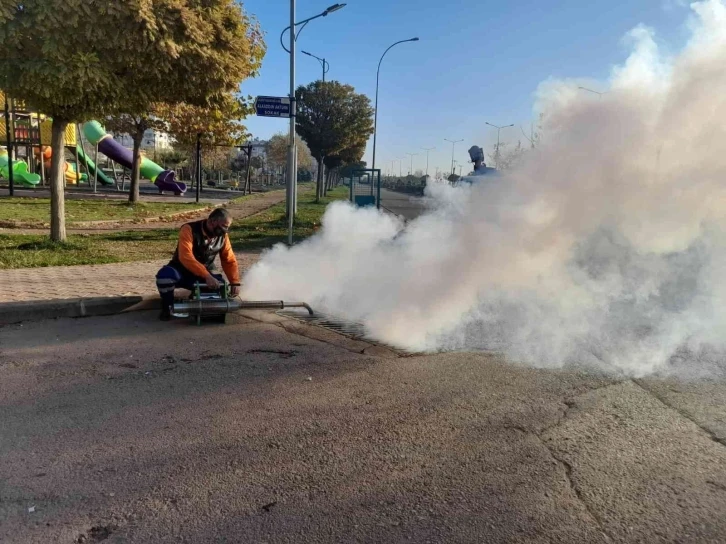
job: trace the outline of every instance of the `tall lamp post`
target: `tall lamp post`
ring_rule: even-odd
[[[499,164],[499,159],[500,139],[500,132],[502,128],[506,128],[513,127],[514,124],[503,126],[498,126],[487,122],[484,123],[497,129],[497,134],[496,157],[496,167],[498,170]]]
[[[591,93],[596,94],[600,97],[598,98],[601,99],[603,94],[607,94],[607,90],[606,92],[600,92],[584,87],[581,86],[577,88]]]
[[[372,169],[375,169],[376,155],[377,127],[378,98],[379,90],[379,83],[380,69],[382,61],[385,56],[390,49],[399,44],[409,42],[419,41],[418,36],[413,38],[399,41],[394,43],[385,50],[379,61],[378,65],[376,83],[375,109],[374,120],[374,135],[372,157]]]
[[[334,4],[321,13],[312,17],[296,23],[296,0],[290,0],[290,25],[281,32],[280,42],[284,50],[290,54],[290,117],[289,140],[287,162],[287,204],[288,226],[288,244],[293,245],[293,228],[297,191],[297,178],[295,132],[295,118],[296,114],[295,93],[295,42],[304,28],[310,21],[321,17],[325,17],[329,14],[343,8],[347,4]],[[290,31],[289,48],[285,47],[283,36],[288,30]],[[296,30],[299,25],[301,29]]]
[[[455,163],[454,157],[455,155],[455,144],[464,141],[463,139],[457,140],[455,140],[445,139],[445,141],[452,143],[452,155],[451,172],[453,176],[455,173],[454,163]]]
[[[412,175],[413,173],[413,157],[419,155],[416,153],[407,153],[407,154],[410,158],[410,164],[409,175]]]
[[[327,62],[325,58],[321,58],[317,56],[305,51],[300,51],[304,54],[308,56],[312,57],[316,59],[321,63],[322,67],[322,81],[325,82],[325,76],[328,71],[330,66],[328,62]]]
[[[435,147],[431,147],[433,148],[422,148],[425,152],[426,150],[426,177],[428,177],[429,169],[429,153],[431,150],[435,150]]]

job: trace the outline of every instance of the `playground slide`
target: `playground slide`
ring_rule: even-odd
[[[99,122],[91,121],[83,124],[83,131],[85,135],[92,144],[97,144],[99,151],[114,161],[129,169],[132,167],[133,152],[117,142],[107,133]],[[151,180],[158,188],[160,192],[173,191],[177,196],[187,191],[186,184],[175,181],[175,172],[166,170],[144,156],[140,166],[141,175]]]
[[[64,164],[64,173],[67,186],[68,185],[76,185],[81,182],[87,182],[88,180],[86,173],[78,173],[76,169],[76,165],[74,163],[70,163],[66,161]]]
[[[64,166],[63,164],[65,181],[66,185],[76,185],[80,182],[84,182],[88,180],[86,174],[82,173],[78,174],[76,170],[76,164],[64,161]],[[51,165],[52,149],[48,146],[43,146],[42,149],[36,147],[34,150],[35,155],[39,160],[42,158],[47,172],[50,172]]]
[[[13,174],[13,182],[15,184],[27,187],[35,187],[40,183],[41,177],[37,174],[28,172],[28,167],[27,163],[21,160],[17,160],[12,162]],[[0,149],[0,175],[9,180],[8,156],[8,152],[4,149]]]
[[[93,177],[97,168],[93,160],[90,159],[85,153],[81,146],[77,144],[77,149],[79,161],[87,167],[90,174],[89,179],[93,179]],[[98,169],[97,176],[99,182],[104,185],[114,185],[113,180],[107,176],[104,172]]]

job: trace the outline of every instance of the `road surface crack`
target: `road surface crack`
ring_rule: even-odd
[[[726,439],[719,436],[711,430],[700,423],[689,413],[669,403],[668,400],[645,385],[639,379],[632,379],[631,382],[658,401],[667,408],[675,412],[692,423],[702,431],[713,441],[722,446],[726,446]]]
[[[570,410],[576,406],[576,399],[581,396],[590,394],[594,391],[619,385],[623,382],[617,382],[594,388],[574,397],[567,398],[562,401],[562,409],[553,423],[538,431],[527,429],[521,426],[516,426],[510,427],[526,435],[530,435],[537,439],[541,445],[548,453],[551,458],[556,464],[562,468],[563,475],[569,489],[573,496],[581,505],[590,519],[596,525],[606,542],[613,542],[613,538],[608,533],[605,528],[602,520],[595,511],[591,509],[581,490],[575,480],[573,467],[570,462],[560,456],[556,452],[543,437],[544,434],[561,425],[567,420]]]
[[[531,431],[519,426],[515,426],[510,427],[526,435],[533,436],[548,453],[554,462],[561,468],[564,475],[564,479],[572,495],[582,507],[585,511],[587,515],[597,527],[602,535],[606,542],[614,542],[605,529],[602,521],[598,515],[590,507],[573,477],[573,467],[568,461],[558,456],[555,452],[542,437],[538,432]],[[547,428],[547,430],[555,427],[560,423],[557,423]],[[560,421],[565,420],[567,409]]]

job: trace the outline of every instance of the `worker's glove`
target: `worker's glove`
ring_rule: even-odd
[[[235,297],[239,295],[240,291],[240,284],[230,284],[230,290],[231,296]]]

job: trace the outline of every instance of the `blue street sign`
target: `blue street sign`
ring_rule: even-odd
[[[289,118],[291,113],[290,100],[288,97],[257,96],[254,105],[255,111],[258,116],[262,116],[284,118]]]

